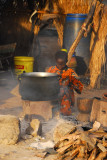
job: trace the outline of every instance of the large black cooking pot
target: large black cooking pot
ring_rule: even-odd
[[[19,89],[23,100],[38,101],[46,101],[51,100],[58,99],[59,95],[60,89],[58,78],[58,75],[53,73],[41,72],[33,72],[29,73],[25,73],[21,75],[21,80]]]

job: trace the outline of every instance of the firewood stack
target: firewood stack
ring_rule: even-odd
[[[82,129],[75,127],[70,131],[70,132],[60,139],[56,145],[55,144],[54,149],[58,152],[56,160],[107,160],[107,132],[103,131],[105,130],[101,130],[101,129],[96,131],[92,129],[87,131],[83,131]]]

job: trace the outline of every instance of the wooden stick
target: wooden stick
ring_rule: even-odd
[[[91,131],[86,131],[86,133],[88,133],[92,135],[94,135],[94,137],[98,138],[102,138],[107,136],[107,133],[105,132],[95,131],[97,132]]]
[[[103,141],[103,146],[106,147],[107,147],[107,142],[105,141]]]
[[[77,157],[80,158],[84,158],[86,153],[86,146],[82,146],[81,144],[80,148],[79,153]]]
[[[97,151],[96,147],[95,150],[94,148],[89,158],[87,159],[90,160],[95,160]]]
[[[87,143],[88,150],[90,151],[94,149],[95,148],[95,144],[96,144],[93,140],[93,139],[88,136],[88,135],[84,133],[82,134],[81,135],[81,141],[85,143]]]
[[[107,152],[101,152],[95,160],[103,160],[106,156],[107,158]]]
[[[56,150],[59,148],[60,144],[65,140],[67,139],[67,140],[72,140],[73,139],[73,135],[74,135],[74,138],[76,134],[74,135],[74,133],[73,132],[77,133],[75,131],[76,131],[76,127],[74,127],[70,130],[70,132],[65,135],[65,136],[61,137],[61,139],[55,144],[54,148]],[[72,133],[73,133],[73,134]]]
[[[68,145],[70,142],[71,145],[75,143],[76,140],[80,138],[80,135],[70,135],[63,137],[54,147],[55,151],[56,150],[59,148],[61,148],[59,147],[64,145],[62,144]],[[68,142],[65,141],[68,140]],[[65,142],[67,143],[64,143]]]
[[[88,160],[85,158],[76,158],[73,160]]]
[[[71,159],[72,160],[79,152],[80,147],[77,148],[65,154],[63,157],[63,158],[67,159],[65,158],[69,156]]]
[[[101,143],[98,143],[97,145],[99,149],[103,152],[106,152],[107,150]]]
[[[68,150],[66,149],[69,149],[72,145],[72,143],[70,142],[65,146],[64,146],[57,150],[58,153],[63,154]]]
[[[77,129],[78,128],[74,127],[65,135],[71,134],[77,130]]]
[[[63,141],[64,139],[73,140],[75,141],[76,139],[80,138],[80,134],[79,134],[74,133],[70,135],[66,135],[60,138],[62,139],[59,140]]]
[[[84,34],[85,30],[93,16],[97,2],[99,0],[93,0],[92,5],[92,7],[91,7],[87,18],[83,24],[79,32],[78,33],[77,37],[76,38],[69,51],[68,56],[68,60],[67,65],[69,65],[73,54],[76,48]]]

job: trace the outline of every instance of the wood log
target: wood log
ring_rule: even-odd
[[[74,133],[77,129],[78,128],[74,127],[70,130],[71,131],[66,134],[68,135]]]
[[[57,144],[56,149],[55,147],[53,148],[57,151],[60,147],[61,148],[65,146],[69,143],[73,143],[70,141],[70,142],[67,140],[62,141],[61,143]]]
[[[94,148],[89,158],[87,159],[90,160],[95,160],[96,156],[97,150],[98,149]]]
[[[87,158],[77,158],[77,157],[73,160],[87,160]]]
[[[102,143],[102,140],[98,139],[92,135],[89,135],[93,140],[95,144],[98,143]]]
[[[94,137],[99,138],[107,137],[107,133],[105,132],[96,131],[96,132],[91,131],[85,131],[90,134],[88,135],[93,135]]]
[[[70,132],[65,135],[66,136],[61,137],[61,139],[55,144],[54,148],[56,151],[59,147],[60,145],[61,147],[61,143],[65,143],[62,141],[70,140],[74,140],[72,139],[76,140],[77,136],[76,138],[76,132],[74,133],[72,132],[74,132],[76,129],[76,127],[74,127]],[[70,133],[74,134],[68,134]]]
[[[97,0],[93,0],[92,5],[91,7],[87,18],[83,24],[79,32],[78,33],[78,34],[70,49],[68,55],[68,60],[67,65],[69,65],[73,54],[76,48],[84,34],[85,30],[83,29],[86,28],[90,22],[93,16],[97,2]]]
[[[107,158],[107,152],[101,152],[97,157],[95,160],[104,160],[102,159]]]
[[[62,140],[57,143],[54,147],[54,149],[58,151],[58,149],[65,146],[70,144],[74,146],[75,145],[79,144],[80,140],[77,142],[75,141],[80,138],[80,135],[72,135],[74,136],[70,135],[69,134],[68,138],[68,140],[66,136],[65,139]]]
[[[65,147],[66,149],[66,146],[70,145],[70,147],[65,151],[71,150],[73,148],[79,147],[81,144],[82,146],[82,144],[80,139],[79,139],[75,141],[66,141],[66,143],[63,143],[61,147],[61,144],[56,150],[57,152],[61,150],[63,150],[61,149]]]
[[[74,140],[74,141],[79,138],[80,138],[80,133],[76,132],[78,133],[69,134],[71,135],[66,135],[62,137],[61,137],[60,141],[62,141],[66,139],[70,140]]]
[[[64,159],[66,160],[71,160],[71,156],[70,158],[69,156]]]
[[[97,145],[99,149],[103,152],[106,152],[107,150],[101,143],[98,143]]]
[[[60,154],[64,154],[72,145],[72,143],[70,142],[65,146],[64,146],[56,151],[59,153]]]
[[[77,157],[80,158],[84,158],[86,154],[86,146],[80,146],[80,148],[79,153]]]
[[[79,147],[75,149],[65,154],[64,153],[63,160],[65,158],[66,160],[66,157],[70,157],[71,159],[72,160],[79,152],[80,147]]]
[[[82,145],[82,143],[80,139],[76,139],[78,140],[73,141],[75,140],[71,140],[69,141],[65,140],[56,147],[58,148],[55,148],[56,151],[61,148],[69,144],[71,144],[71,148],[75,148],[81,145]]]
[[[75,148],[81,145],[83,145],[80,139],[77,139],[73,144],[73,148]]]
[[[107,147],[107,141],[103,141],[103,146],[106,147]]]
[[[58,154],[56,158],[53,160],[62,160],[62,155],[60,155]]]
[[[87,147],[88,151],[89,151],[93,150],[95,147],[95,142],[91,139],[93,138],[90,138],[87,134],[83,133],[81,134],[81,138],[80,138],[83,143],[87,143],[87,145],[88,149]]]

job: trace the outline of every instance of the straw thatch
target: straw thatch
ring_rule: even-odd
[[[65,16],[61,17],[63,18],[59,18],[59,20],[57,19],[54,20],[53,23],[55,26],[57,30],[58,34],[58,43],[62,48],[63,42],[63,32],[64,28]]]
[[[92,0],[52,0],[54,1],[48,0],[46,5],[45,10],[48,11],[46,10],[56,13],[60,13],[61,15],[57,18],[59,19],[55,19],[54,22],[53,22],[57,30],[58,34],[58,42],[61,47],[62,47],[63,43],[63,32],[65,19],[65,15],[69,13],[87,13],[89,12]]]
[[[46,10],[50,10],[56,12],[60,12],[61,14],[61,11],[66,14],[69,13],[88,13],[89,11],[92,0],[52,0],[54,1],[49,0],[47,1]]]
[[[94,31],[92,32],[90,48],[92,56],[91,57],[89,68],[90,70],[90,87],[93,88],[96,86],[100,88],[100,81],[103,71],[103,70],[105,66],[106,59],[105,52],[105,45],[107,38],[106,40],[107,34],[107,7],[102,7],[101,4],[98,4],[96,8],[96,9],[93,19],[94,27]]]

